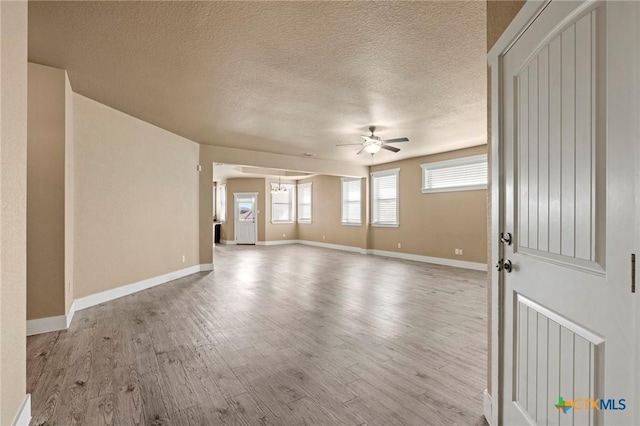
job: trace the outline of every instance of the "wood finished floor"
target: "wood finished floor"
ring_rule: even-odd
[[[28,337],[28,390],[32,395],[32,425],[138,425],[223,425],[482,425],[482,392],[486,385],[486,274],[480,272],[297,245],[264,247],[216,246],[216,271],[187,277],[142,292],[77,312],[69,330]]]

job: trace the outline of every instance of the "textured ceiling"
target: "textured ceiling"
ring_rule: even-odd
[[[29,2],[29,61],[66,69],[75,92],[200,143],[293,155],[312,152],[321,158],[364,164],[379,163],[486,143],[486,26],[485,1],[384,2]],[[409,137],[412,142],[396,145],[403,149],[399,154],[383,151],[372,158],[365,154],[355,157],[358,147],[335,147],[337,143],[358,143],[369,125],[378,125],[381,138]]]

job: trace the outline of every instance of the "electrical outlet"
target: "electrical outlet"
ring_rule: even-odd
[[[182,255],[181,259],[183,263],[186,261],[186,256],[184,255]]]
[[[397,245],[398,249],[401,249],[402,247],[401,243],[398,243]]]
[[[457,255],[459,255],[459,249],[455,248],[454,250],[454,254]]]
[[[461,249],[459,249],[459,255],[463,255],[463,250]]]
[[[284,234],[283,232],[282,237],[285,238],[286,236],[285,232]]]
[[[326,239],[324,235],[323,235],[322,239],[325,240]]]

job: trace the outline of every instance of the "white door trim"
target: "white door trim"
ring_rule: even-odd
[[[238,206],[237,201],[238,197],[249,196],[253,196],[255,201],[254,202],[254,217],[255,215],[254,224],[255,229],[254,232],[254,243],[257,243],[258,239],[258,212],[257,208],[258,204],[258,192],[239,192],[237,193],[233,193],[234,197],[234,240],[238,241],[238,222],[239,217]]]
[[[551,1],[528,0],[495,44],[488,54],[488,60],[491,76],[491,149],[490,153],[491,163],[491,243],[490,264],[495,265],[502,255],[502,248],[500,242],[500,233],[504,228],[504,196],[503,191],[504,167],[502,163],[503,155],[503,139],[500,131],[502,122],[502,107],[500,103],[502,82],[502,57],[518,39],[535,19]],[[501,424],[502,401],[502,374],[501,370],[503,349],[502,332],[503,328],[502,309],[503,297],[501,276],[496,269],[492,267],[491,274],[491,386],[488,390],[491,403],[490,409],[485,408],[485,416],[490,425],[495,426]]]

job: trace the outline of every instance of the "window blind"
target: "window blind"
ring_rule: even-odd
[[[311,223],[312,219],[312,182],[307,182],[309,183],[298,184],[298,223]]]
[[[347,224],[361,224],[361,179],[342,178],[342,223]]]
[[[220,210],[219,215],[219,221],[224,222],[226,222],[226,207],[227,201],[226,203],[227,198],[226,193],[226,184],[220,184],[219,187]]]
[[[485,155],[476,156],[438,162],[423,164],[421,165],[423,172],[423,193],[482,189],[487,187],[487,160]]]
[[[377,225],[390,225],[394,226],[398,224],[398,169],[389,171],[377,172],[372,174],[372,224]]]
[[[295,186],[291,184],[281,184],[280,187],[287,188],[287,192],[273,193],[271,194],[272,208],[272,215],[271,222],[276,223],[281,222],[285,223],[294,221],[293,207],[293,203]],[[276,183],[271,183],[271,189],[276,188],[280,185]]]

